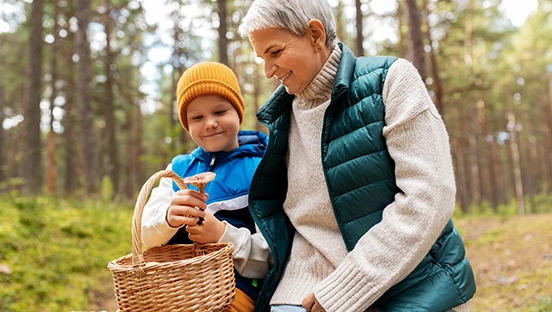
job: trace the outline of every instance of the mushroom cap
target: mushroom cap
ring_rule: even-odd
[[[190,184],[196,187],[198,187],[206,184],[215,179],[216,174],[212,172],[204,172],[188,177],[184,178],[183,181],[186,184]]]

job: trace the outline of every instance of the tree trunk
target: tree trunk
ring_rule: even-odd
[[[469,155],[466,165],[470,170],[471,179],[470,180],[470,186],[471,199],[470,203],[474,203],[479,206],[482,200],[481,193],[480,173],[479,166],[477,131],[478,129],[478,122],[476,110],[474,107],[475,100],[472,94],[468,94],[466,105],[468,111],[467,120],[469,124],[468,131],[464,132],[468,138],[469,148]],[[467,11],[468,11],[465,25],[464,56],[464,61],[468,77],[472,80],[473,75],[472,46],[472,31],[471,0],[469,0]]]
[[[402,0],[397,2],[396,18],[398,22],[398,30],[399,38],[398,42],[399,50],[399,57],[403,58],[407,58],[407,49],[405,46],[405,42],[407,41],[405,38],[403,28],[404,30],[404,20],[403,16],[406,14],[402,14],[403,10]]]
[[[90,16],[90,0],[79,0],[77,10],[78,30],[76,36],[76,48],[79,58],[77,66],[78,69],[77,92],[79,107],[79,115],[81,135],[81,141],[84,171],[84,182],[86,194],[89,195],[96,189],[99,180],[98,167],[97,147],[94,126],[94,112],[92,106],[91,81],[91,66],[89,46],[87,32]]]
[[[185,69],[185,65],[179,62],[186,56],[186,51],[184,46],[176,43],[173,52],[173,60],[172,64],[173,66],[172,77],[172,88],[170,104],[170,108],[168,112],[169,116],[169,132],[171,136],[170,150],[169,153],[174,153],[177,149],[177,143],[184,144],[184,138],[174,133],[180,134],[181,127],[179,122],[179,115],[174,115],[178,110],[176,92],[178,82]],[[175,9],[172,13],[173,23],[174,21],[173,35],[173,39],[175,43],[179,42],[183,32],[178,22],[182,19],[181,13],[181,4],[179,1],[174,5]],[[163,159],[167,159],[171,155],[167,155],[163,151],[164,155],[162,155]]]
[[[338,40],[343,42],[346,38],[346,34],[345,32],[347,23],[344,17],[344,6],[343,1],[339,0],[337,5],[336,20],[336,26],[337,38]]]
[[[434,100],[436,106],[441,115],[444,115],[443,98],[443,89],[441,80],[439,74],[439,70],[434,49],[433,48],[433,42],[431,34],[431,29],[428,17],[430,13],[429,11],[428,0],[423,0],[423,21],[426,28],[426,36],[428,44],[429,50],[429,56],[431,67],[431,71],[433,80]]]
[[[188,59],[188,49],[181,44],[176,44],[173,53],[173,58],[172,85],[171,106],[169,112],[170,128],[169,132],[171,135],[171,147],[169,153],[173,154],[178,151],[180,151],[182,146],[186,146],[189,140],[189,137],[182,127],[179,122],[179,115],[175,116],[175,112],[177,111],[177,103],[176,90],[179,79],[186,69],[184,64],[180,62],[183,59]],[[179,1],[175,6],[175,10],[172,15],[174,22],[173,38],[176,43],[178,43],[181,36],[185,35],[180,27],[178,22],[183,18],[181,15],[181,5]],[[173,156],[164,154],[163,158],[171,157]],[[219,49],[220,47],[220,41],[219,43]]]
[[[512,157],[514,180],[515,192],[517,203],[518,210],[518,214],[523,215],[525,214],[524,192],[523,188],[523,184],[521,170],[520,159],[519,146],[516,131],[516,119],[513,112],[508,114],[508,119],[510,138],[510,150]]]
[[[503,174],[503,168],[504,166],[500,156],[499,147],[496,141],[493,141],[491,148],[491,160],[492,162],[491,166],[493,167],[492,172],[494,172],[494,178],[492,182],[496,191],[494,195],[496,198],[497,212],[498,210],[498,205],[507,203],[505,182],[506,180]]]
[[[409,55],[411,60],[413,64],[417,69],[423,81],[425,82],[427,77],[426,71],[425,58],[423,39],[421,28],[420,14],[416,4],[416,0],[405,0],[405,10],[406,18],[408,25],[408,41]]]
[[[0,186],[6,178],[6,172],[7,166],[5,161],[6,159],[6,155],[5,151],[7,150],[5,146],[5,132],[2,126],[5,118],[4,113],[4,86],[0,83]],[[2,190],[0,187],[0,193]]]
[[[65,103],[63,106],[65,113],[62,120],[62,124],[64,129],[63,135],[64,157],[64,194],[71,194],[79,188],[79,180],[77,172],[77,147],[75,138],[77,134],[75,127],[76,116],[75,105],[75,94],[74,92],[76,85],[74,78],[75,74],[75,66],[72,57],[73,53],[72,49],[67,49],[64,54],[64,61],[67,65],[67,69],[64,74],[64,80],[66,81],[65,92]],[[73,42],[72,38],[67,38],[67,42]]]
[[[451,108],[451,122],[459,123],[450,130],[455,129],[457,131],[451,131],[450,135],[451,145],[455,171],[455,176],[457,183],[457,201],[459,202],[460,208],[463,213],[467,213],[470,202],[468,190],[469,190],[469,181],[468,170],[466,170],[465,161],[466,142],[465,137],[466,126],[465,125],[465,119],[461,109],[461,103],[457,101],[453,101]]]
[[[229,66],[228,53],[228,40],[226,36],[228,29],[226,20],[227,20],[227,0],[217,0],[218,8],[218,13],[220,24],[218,30],[218,45],[219,61],[225,65]]]
[[[126,120],[124,128],[126,134],[125,145],[125,155],[128,155],[127,159],[126,159],[124,168],[125,172],[123,182],[124,180],[124,185],[123,189],[126,198],[133,198],[135,193],[135,186],[136,182],[134,179],[133,169],[134,167],[133,160],[134,162],[133,152],[134,154],[133,146],[134,142],[133,137],[134,128],[132,116],[133,116],[132,112],[134,109],[134,107],[130,107],[125,110],[126,117],[125,120]]]
[[[484,156],[482,160],[483,162],[481,167],[483,171],[483,183],[486,190],[485,194],[491,205],[493,212],[498,213],[498,203],[497,190],[500,184],[497,183],[498,173],[495,166],[495,156],[493,150],[495,143],[492,133],[489,133],[486,106],[485,101],[481,100],[478,103],[478,114],[482,130],[481,134],[485,136],[485,149],[483,150]]]
[[[26,127],[26,148],[24,160],[24,177],[26,185],[25,191],[30,194],[37,195],[41,193],[42,170],[41,151],[40,128],[41,111],[40,107],[42,88],[42,60],[43,38],[42,34],[43,30],[42,24],[43,14],[43,0],[36,0],[32,2],[31,10],[30,25],[29,48],[29,74],[27,80],[29,81],[28,98],[28,106],[25,113]]]
[[[478,137],[479,135],[478,131],[479,127],[476,109],[474,107],[474,100],[472,95],[469,95],[466,104],[468,111],[468,131],[464,133],[468,136],[469,148],[469,165],[471,176],[471,188],[472,202],[479,206],[481,205],[482,199],[482,191],[480,177],[480,171],[478,151],[479,151]]]
[[[23,173],[21,167],[23,167],[22,162],[23,157],[21,155],[21,145],[25,145],[26,131],[27,133],[26,121],[24,120],[17,125],[14,130],[15,133],[10,137],[10,148],[8,158],[8,165],[6,177],[8,179],[18,177],[22,177]],[[29,82],[27,78],[16,88],[20,90],[19,97],[19,107],[15,106],[13,110],[18,111],[18,115],[25,116],[27,110],[29,97],[28,96]],[[26,66],[24,76],[28,78],[30,70],[29,66]],[[10,185],[10,189],[17,188],[22,190],[23,185]],[[25,53],[23,49],[19,49],[21,53]]]
[[[57,70],[58,46],[58,42],[60,39],[58,34],[59,32],[58,22],[59,12],[59,7],[56,0],[54,0],[54,23],[52,31],[54,38],[54,40],[51,46],[50,72],[51,78],[50,85],[51,89],[50,102],[50,124],[48,136],[47,161],[47,168],[46,172],[47,176],[47,189],[49,194],[55,194],[56,190],[56,182],[57,178],[56,171],[56,134],[54,130],[54,116],[55,100],[58,94],[56,84],[58,79]]]
[[[364,55],[363,43],[364,39],[363,32],[363,16],[361,8],[361,0],[355,0],[356,14],[356,36],[355,40],[356,56],[360,56]]]
[[[463,99],[455,104],[458,105],[458,121],[459,119],[458,138],[459,144],[457,153],[459,160],[461,180],[464,183],[459,186],[464,188],[464,198],[463,203],[461,206],[463,212],[467,213],[469,207],[473,202],[473,185],[474,180],[472,175],[473,173],[470,158],[470,139],[467,134],[469,126],[465,124],[468,119],[468,114],[465,112],[466,100]]]
[[[127,121],[125,126],[127,135],[125,148],[127,157],[125,171],[125,185],[124,190],[126,198],[134,198],[138,189],[139,190],[140,185],[145,179],[141,175],[142,169],[140,165],[140,158],[143,153],[142,140],[142,115],[138,106],[133,105],[133,106],[126,110],[126,119]]]
[[[550,90],[551,80],[551,73],[550,71],[545,74],[543,85],[545,87],[543,91],[543,97],[542,95],[544,105],[543,106],[543,122],[541,123],[543,135],[543,155],[545,155],[543,158],[544,163],[543,174],[543,179],[548,186],[547,190],[543,190],[543,192],[552,192],[552,164],[549,160],[552,153],[552,95],[551,97],[552,90]]]
[[[143,116],[140,109],[139,105],[137,105],[135,111],[134,109],[135,131],[134,158],[134,174],[133,176],[135,181],[141,181],[145,181],[148,175],[144,175],[144,171],[141,162],[142,157],[144,153],[144,148],[143,144],[144,140],[143,135]],[[139,182],[137,186],[140,187],[143,182]]]
[[[113,23],[110,17],[111,9],[109,6],[110,1],[106,0],[103,0],[103,4],[105,11],[103,17],[107,43],[105,49],[104,75],[106,76],[104,95],[104,114],[106,126],[104,140],[108,140],[104,146],[107,146],[107,160],[106,173],[113,185],[113,194],[117,194],[119,182],[118,148],[117,143],[117,138],[115,114],[114,96],[113,92],[114,82],[112,68],[115,64],[115,56],[111,46],[112,26]]]
[[[518,146],[520,161],[520,169],[523,186],[524,201],[526,206],[525,211],[527,213],[535,212],[535,204],[534,197],[533,180],[536,178],[533,173],[534,166],[538,161],[531,156],[537,153],[534,150],[534,144],[530,144],[529,140],[529,136],[534,133],[533,126],[537,123],[529,121],[528,114],[523,111],[517,114],[519,117],[520,123],[523,127],[521,134],[522,134],[521,139],[518,135]],[[523,102],[522,100],[518,106],[523,107]]]

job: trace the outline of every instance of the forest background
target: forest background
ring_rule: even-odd
[[[181,73],[197,62],[211,60],[228,64],[237,74],[247,106],[243,128],[265,130],[256,120],[255,113],[278,85],[264,77],[261,63],[253,54],[247,38],[240,38],[237,28],[252,0],[157,0],[33,0],[0,0],[0,214],[0,281],[4,287],[0,292],[0,311],[22,311],[45,301],[52,306],[40,310],[57,311],[59,306],[68,306],[75,294],[56,295],[54,284],[67,291],[67,284],[77,293],[82,307],[88,307],[105,293],[105,262],[128,252],[132,203],[145,180],[158,170],[164,169],[174,155],[191,151],[195,146],[178,121],[174,90]],[[468,236],[467,246],[489,251],[512,244],[507,242],[497,245],[493,238],[519,228],[501,227],[517,215],[539,215],[546,219],[552,211],[552,5],[549,0],[534,0],[537,5],[524,22],[514,22],[505,12],[501,0],[388,0],[385,10],[375,10],[377,0],[332,0],[339,36],[357,55],[385,54],[408,58],[416,66],[445,122],[449,133],[457,183],[457,217],[461,230],[472,229],[483,236]],[[540,243],[537,256],[548,272],[539,285],[550,285],[552,250],[550,243]],[[519,279],[496,274],[489,278],[492,285],[527,288]],[[526,244],[533,237],[552,237],[549,229],[531,234],[510,233]],[[552,310],[549,291],[536,306]],[[476,278],[481,279],[493,269],[483,267]],[[99,267],[102,271],[94,281],[88,275]],[[75,266],[52,267],[52,262],[71,263]],[[479,224],[481,215],[488,216],[491,223]],[[75,261],[75,257],[93,257],[87,262]],[[48,244],[48,239],[55,239],[60,244]],[[30,272],[27,266],[42,267]],[[479,245],[479,238],[491,245]]]
[[[152,5],[166,7],[162,23],[150,23],[143,0],[20,1],[1,0],[0,7],[2,18],[0,41],[0,191],[20,191],[24,193],[69,196],[92,196],[107,188],[118,198],[133,198],[147,177],[166,166],[174,155],[192,150],[194,144],[178,122],[175,101],[175,83],[185,69],[200,61],[213,60],[228,64],[238,75],[247,106],[244,128],[263,128],[256,122],[255,113],[277,86],[277,81],[264,78],[261,63],[254,56],[247,39],[238,35],[237,28],[251,1],[167,1]],[[496,211],[514,201],[520,213],[537,212],[552,190],[552,102],[551,98],[552,54],[550,35],[552,28],[550,1],[537,1],[538,6],[520,27],[504,16],[500,0],[407,0],[396,2],[390,11],[377,13],[369,8],[373,0],[333,1],[339,38],[359,55],[387,54],[408,58],[417,67],[446,123],[449,132],[456,175],[459,207],[464,212],[484,206]]]

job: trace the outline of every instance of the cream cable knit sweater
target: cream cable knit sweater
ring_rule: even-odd
[[[307,88],[296,96],[293,103],[288,152],[288,190],[284,209],[296,229],[291,254],[284,274],[270,303],[301,305],[302,300],[312,292],[327,311],[377,311],[371,305],[387,290],[408,275],[426,254],[453,213],[455,201],[455,184],[447,134],[444,125],[415,68],[405,59],[397,59],[390,68],[384,86],[383,98],[386,110],[386,125],[383,130],[391,157],[395,160],[397,184],[404,193],[397,194],[394,201],[385,209],[382,222],[374,227],[361,238],[352,252],[348,253],[344,244],[333,213],[322,169],[320,145],[323,115],[330,101],[331,91],[341,55],[340,48],[335,48],[319,74]],[[469,302],[455,309],[455,311],[469,311]]]

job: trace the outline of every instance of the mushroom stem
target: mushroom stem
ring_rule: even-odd
[[[204,172],[190,177],[184,178],[183,181],[186,184],[190,184],[198,188],[198,189],[201,194],[205,194],[204,192],[206,184],[213,180],[215,178],[216,174],[212,172]],[[200,217],[198,222],[197,223],[198,225],[202,225],[204,220],[205,219]]]

